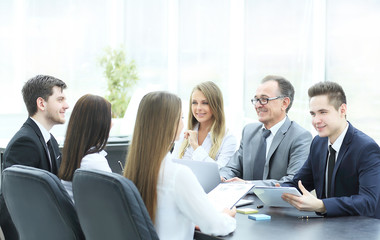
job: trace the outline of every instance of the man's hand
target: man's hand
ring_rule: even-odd
[[[237,177],[232,178],[224,181],[222,181],[227,183],[230,182],[246,182],[244,180]]]
[[[303,211],[307,211],[324,212],[326,211],[323,201],[314,197],[311,193],[306,190],[301,181],[298,181],[298,186],[301,191],[303,195],[301,196],[297,196],[292,194],[286,193],[283,194],[282,197],[283,200],[289,203],[293,206],[299,210]]]

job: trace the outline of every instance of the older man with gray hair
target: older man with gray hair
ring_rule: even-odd
[[[247,180],[252,181],[257,185],[273,186],[277,183],[282,183],[291,180],[301,167],[307,158],[312,137],[310,133],[295,122],[290,120],[287,114],[292,105],[294,97],[294,89],[291,83],[283,77],[277,76],[266,76],[257,89],[254,97],[251,101],[255,107],[260,123],[254,123],[246,125],[243,130],[240,147],[235,153],[226,166],[219,171],[226,182]]]

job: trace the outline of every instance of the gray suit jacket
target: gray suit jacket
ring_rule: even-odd
[[[267,156],[263,174],[263,181],[255,181],[255,185],[267,185],[271,186],[278,182],[280,183],[292,180],[294,176],[302,166],[307,159],[312,138],[311,133],[286,117],[284,124],[279,129],[274,137]],[[220,170],[221,176],[227,179],[234,177],[238,177],[247,180],[253,180],[253,168],[257,150],[258,152],[259,142],[261,135],[260,131],[262,127],[262,123],[253,123],[245,126],[242,133],[242,137],[240,147],[229,161],[227,165]]]

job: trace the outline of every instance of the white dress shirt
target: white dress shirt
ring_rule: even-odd
[[[269,129],[271,133],[266,139],[266,156],[267,156],[271,145],[273,141],[274,137],[278,131],[285,122],[286,120],[286,115],[282,120],[273,126]],[[264,126],[264,124],[263,123],[263,128],[266,129]]]
[[[236,220],[225,213],[218,212],[209,200],[206,194],[193,173],[187,166],[173,162],[170,152],[164,159],[160,170],[157,188],[157,209],[155,221],[155,227],[160,239],[165,240],[174,239],[189,240],[193,239],[195,224],[199,226],[203,233],[215,235],[226,235],[235,230],[236,226]]]
[[[51,138],[50,132],[40,123],[36,120],[34,118],[30,117],[36,124],[39,128],[41,132],[43,137],[46,144],[46,148],[48,153],[48,158],[50,166],[50,169],[52,169],[52,161],[50,156],[51,156],[48,148],[47,143]]]
[[[203,161],[212,162],[216,162],[219,169],[225,166],[233,155],[237,149],[237,141],[235,136],[231,134],[227,130],[219,149],[216,155],[215,160],[209,156],[209,152],[212,146],[211,133],[209,132],[201,145],[194,151],[194,150],[190,144],[186,150],[182,159],[189,160]],[[179,147],[182,145],[182,141],[179,141],[179,144],[176,144],[176,147],[174,151],[174,156],[178,158],[179,152]],[[199,124],[195,126],[194,131],[198,131]]]
[[[104,157],[108,154],[103,150],[97,153],[88,154],[83,157],[79,169],[83,169],[100,170],[108,172],[112,172],[110,168],[107,159]],[[72,187],[72,182],[70,181],[61,180],[62,183],[68,193],[70,197],[73,201],[74,203]]]
[[[36,120],[34,118],[30,117],[36,124],[39,128],[43,136],[45,143],[46,143],[50,140],[51,136],[48,130],[41,124]]]

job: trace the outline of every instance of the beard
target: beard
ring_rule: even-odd
[[[60,124],[64,124],[65,122],[65,118],[61,118],[59,113],[53,112],[53,113],[48,111],[46,116],[47,120],[54,124],[55,125]]]

